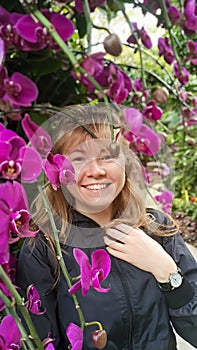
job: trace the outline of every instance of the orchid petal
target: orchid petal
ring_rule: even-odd
[[[73,22],[67,18],[63,15],[57,13],[53,15],[53,16],[51,19],[51,24],[54,25],[55,28],[57,32],[62,39],[63,41],[67,41],[72,35],[74,32],[75,28]]]
[[[66,334],[72,346],[72,350],[80,350],[82,349],[83,341],[83,332],[81,328],[73,323],[71,323],[67,326],[66,330]]]
[[[46,155],[50,151],[52,147],[51,138],[47,131],[40,127],[29,118],[31,117],[27,114],[26,113],[24,117],[22,120],[22,126],[28,138],[32,145],[37,151],[43,155]]]
[[[142,113],[137,109],[133,108],[126,108],[124,112],[125,118],[125,120],[128,126],[130,131],[135,134],[137,134],[141,127],[143,119]]]
[[[16,22],[15,27],[18,34],[24,39],[32,43],[37,43],[38,39],[36,33],[36,29],[42,27],[40,23],[36,23],[32,18],[32,17],[28,15],[24,15]]]
[[[28,288],[27,291],[27,296],[28,300],[27,309],[33,314],[40,315],[45,313],[46,311],[47,310],[41,311],[40,312],[41,304],[40,296],[37,290],[32,283]]]
[[[11,315],[8,315],[3,318],[1,323],[0,326],[0,337],[2,337],[5,341],[6,345],[6,349],[9,349],[11,344],[14,345],[18,346],[18,350],[20,347],[20,337],[21,337],[19,329],[15,321]]]
[[[30,106],[33,101],[36,100],[36,99],[38,95],[38,90],[36,85],[31,79],[20,73],[16,72],[11,76],[11,80],[16,84],[20,84],[21,88],[21,92],[15,97],[14,95],[8,93],[8,95],[12,102],[13,102],[18,105],[23,106]]]
[[[110,271],[111,267],[111,260],[109,254],[103,249],[97,249],[99,250],[94,251],[91,256],[92,262],[92,268],[93,270],[102,269],[103,273],[103,278],[101,279],[105,279],[108,275]]]
[[[25,182],[32,182],[36,181],[39,175],[41,174],[42,170],[42,159],[40,155],[37,151],[30,147],[24,147],[20,149],[21,164],[22,168],[21,173],[21,180]]]

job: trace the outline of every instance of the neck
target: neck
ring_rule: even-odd
[[[93,220],[102,227],[106,225],[111,221],[112,215],[112,208],[110,207],[102,211],[97,213],[82,211],[83,210],[78,210],[80,213],[88,217]]]

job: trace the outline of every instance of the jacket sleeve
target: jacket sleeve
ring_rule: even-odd
[[[182,238],[179,234],[172,237],[164,239],[164,247],[167,252],[172,256],[178,267],[180,267],[183,274],[183,282],[182,286],[172,291],[164,293],[167,302],[169,306],[169,311],[171,319],[173,326],[178,334],[184,339],[197,348],[197,263],[193,256],[190,252]]]
[[[171,255],[174,260],[183,273],[183,283],[179,288],[166,292],[162,292],[169,308],[170,317],[174,328],[179,335],[188,342],[197,348],[197,262],[189,250],[180,234],[168,237],[163,237],[162,242],[160,239],[159,241],[167,252]],[[163,228],[172,227],[173,224],[169,216],[159,210],[152,209],[148,210],[154,217],[157,223],[164,225]]]
[[[62,348],[58,345],[64,342],[61,340],[58,330],[57,306],[56,289],[54,288],[55,280],[53,272],[53,268],[49,248],[43,238],[40,240],[40,234],[38,234],[39,237],[36,237],[36,244],[32,246],[29,244],[29,240],[26,239],[20,253],[18,262],[16,284],[20,288],[19,293],[27,300],[26,293],[27,288],[31,283],[35,286],[40,296],[42,304],[42,308],[47,310],[43,315],[31,315],[33,322],[42,341],[49,336],[55,339],[55,345],[57,349]]]

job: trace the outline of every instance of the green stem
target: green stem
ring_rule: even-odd
[[[43,201],[45,207],[47,211],[51,226],[54,240],[56,248],[57,258],[58,262],[60,265],[62,271],[67,283],[69,289],[72,287],[72,283],[68,272],[62,255],[62,252],[59,240],[58,230],[57,230],[55,222],[51,211],[49,205],[48,201],[44,193],[41,185],[37,184],[38,189]],[[85,324],[85,320],[79,303],[77,298],[75,294],[71,294],[75,305],[76,310],[77,310],[80,322],[80,326],[83,331]]]
[[[145,90],[146,88],[146,82],[145,78],[143,62],[142,53],[141,47],[139,43],[138,38],[133,28],[132,24],[127,15],[125,9],[126,8],[122,5],[120,9],[119,2],[115,0],[116,1],[114,1],[116,5],[122,12],[125,19],[129,26],[131,32],[134,36],[137,44],[139,55],[140,61],[141,73],[141,77],[144,88]]]
[[[90,15],[90,11],[89,4],[87,0],[83,0],[83,7],[86,21],[87,31],[87,38],[88,46],[88,50],[87,54],[91,53],[89,51],[91,47],[91,43],[92,27],[92,23]]]
[[[93,321],[91,322],[87,322],[86,321],[85,326],[90,326],[97,325],[99,329],[99,330],[103,330],[103,327],[101,323],[97,321]]]
[[[25,329],[22,324],[20,319],[16,311],[15,307],[15,303],[12,301],[10,301],[10,299],[4,295],[4,294],[0,289],[0,297],[5,305],[7,310],[8,310],[7,314],[10,314],[13,318],[15,321],[15,322],[17,325],[21,335],[21,339],[22,345],[23,346],[27,349],[26,345],[28,345],[28,349],[30,349],[34,350],[35,348],[35,346],[33,345],[31,340],[30,340],[28,335]]]
[[[97,90],[98,90],[107,106],[109,107],[109,102],[107,97],[103,91],[103,90],[100,84],[83,69],[79,64],[73,53],[71,52],[66,44],[58,34],[55,29],[53,25],[48,20],[37,8],[33,13],[32,15],[36,17],[43,25],[43,26],[47,28],[51,36],[62,50],[63,51],[65,55],[67,55],[69,59],[77,73],[85,75],[88,80],[92,83]],[[111,115],[110,110],[111,109],[107,108],[108,120],[109,120],[112,142],[114,139],[114,135],[113,124]]]
[[[25,305],[24,301],[16,290],[14,286],[6,273],[1,265],[0,266],[0,279],[2,279],[11,293],[17,305],[17,306],[21,313],[29,329],[31,338],[33,339],[39,350],[44,350],[42,343],[38,335],[34,325],[29,314],[29,313],[26,308]]]

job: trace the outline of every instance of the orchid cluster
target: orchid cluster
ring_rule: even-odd
[[[15,132],[6,128],[0,123],[0,146],[1,151],[0,160],[0,176],[2,180],[0,184],[0,212],[2,220],[2,227],[0,237],[1,241],[0,250],[0,311],[2,311],[10,306],[10,310],[14,305],[14,299],[17,304],[17,310],[20,310],[24,302],[16,292],[18,288],[15,284],[15,279],[16,261],[11,248],[14,243],[18,242],[26,237],[33,237],[38,233],[38,229],[34,230],[31,221],[31,215],[29,210],[27,196],[22,183],[30,183],[38,181],[39,177],[43,171],[50,182],[54,190],[57,190],[61,184],[66,185],[72,183],[75,177],[74,168],[68,159],[60,154],[52,155],[52,145],[50,136],[44,129],[33,122],[28,114],[25,114],[21,124],[30,144],[27,145],[24,139]],[[69,291],[72,295],[81,289],[82,295],[86,296],[91,286],[97,291],[104,293],[108,292],[110,288],[102,288],[101,282],[106,279],[110,271],[111,263],[108,253],[104,250],[100,249],[93,252],[91,257],[92,265],[85,253],[79,249],[74,249],[73,253],[76,260],[80,267],[80,276],[78,281],[70,287]],[[21,321],[17,313],[3,317],[0,326],[0,346],[2,350],[11,349],[20,349],[24,340],[26,343],[26,338],[21,332]],[[95,321],[88,323],[84,323],[79,326],[71,323],[65,331],[72,346],[78,350],[82,349],[83,341],[83,328],[87,326],[99,325],[99,330],[92,333],[92,340],[96,346],[102,343],[104,348],[107,338],[101,324]],[[33,314],[40,315],[46,312],[42,307],[39,294],[34,285],[30,285],[27,290],[25,306],[27,311]],[[50,335],[38,346],[39,349],[54,350],[53,340]],[[67,273],[67,277],[71,284],[71,279]],[[12,327],[12,332],[9,331],[9,327]]]
[[[176,194],[163,185],[154,199],[168,214],[172,211],[174,198],[181,197],[177,204],[183,203],[191,208],[194,203],[190,198],[196,198],[195,188],[196,178],[196,146],[197,104],[196,89],[197,41],[196,37],[197,23],[197,5],[195,0],[185,0],[179,3],[172,0],[152,0],[112,1],[102,0],[48,1],[40,0],[38,5],[34,0],[6,1],[0,8],[0,215],[1,219],[0,270],[0,311],[15,310],[14,299],[18,308],[23,306],[15,285],[15,268],[16,262],[11,249],[14,245],[25,237],[34,237],[38,230],[33,226],[23,183],[39,183],[40,178],[44,173],[55,191],[61,186],[75,181],[74,168],[67,158],[59,154],[53,155],[53,148],[50,136],[40,125],[54,112],[69,104],[103,101],[107,104],[123,105],[123,124],[120,132],[143,163],[143,172],[147,187],[151,189],[155,174],[165,182],[170,173],[170,167],[162,152],[165,145],[169,147],[171,157],[175,159],[177,174],[173,180]],[[85,296],[91,287],[101,293],[109,290],[101,288],[101,283],[108,275],[110,268],[110,261],[104,251],[93,252],[91,265],[85,253],[75,249],[74,255],[80,267],[81,277],[75,284],[69,287],[72,296],[80,289]],[[26,335],[20,325],[19,319],[16,325],[14,313],[3,317],[0,326],[0,349],[19,349]],[[142,26],[131,19],[126,7],[140,8],[145,19],[148,13],[156,18],[158,28],[162,29],[163,33],[155,45],[145,21]],[[65,331],[73,349],[81,350],[83,342],[83,330],[88,324],[78,326],[71,323]],[[42,307],[39,295],[34,286],[29,286],[25,309],[32,313],[41,314],[45,311]],[[125,43],[121,40],[121,33],[111,33],[110,20],[120,13],[123,15],[129,33]],[[92,38],[92,29],[108,34],[103,43],[103,50],[97,50]],[[98,340],[103,348],[106,341],[105,331],[100,327],[93,335],[92,340],[96,347]],[[50,333],[48,338],[36,344],[37,348],[50,350],[54,348]],[[109,28],[96,24],[95,16],[98,12],[107,17],[109,22]],[[156,159],[157,165],[152,169],[149,163]],[[32,344],[28,338],[27,346],[33,348]],[[13,332],[6,331],[11,327]],[[157,160],[161,155],[161,163]]]

